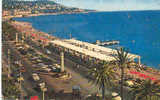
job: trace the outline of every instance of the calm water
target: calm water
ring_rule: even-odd
[[[140,55],[142,58],[142,63],[143,63],[156,68],[160,67],[160,11],[139,11],[135,12],[100,12],[84,14],[56,15],[38,16],[34,17],[22,18],[16,18],[16,20],[21,21],[26,21],[32,23],[34,28],[44,32],[51,33],[56,36],[63,38],[69,38],[69,34],[71,33],[73,38],[74,37],[80,40],[90,42],[94,42],[97,40],[118,40],[120,41],[120,45],[130,49],[130,52]]]

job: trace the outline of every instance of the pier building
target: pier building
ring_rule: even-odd
[[[55,40],[51,41],[52,44],[57,47],[63,48],[65,52],[69,52],[80,56],[83,58],[84,56],[86,57],[87,55],[88,59],[93,59],[91,58],[104,61],[111,61],[116,60],[114,56],[116,55],[117,51],[114,49],[109,48],[101,46],[100,46],[86,42],[81,41],[74,39],[66,39],[62,40]],[[137,59],[139,64],[140,64],[140,56],[138,55],[133,54],[129,53],[128,56],[129,59],[133,61],[136,59]]]

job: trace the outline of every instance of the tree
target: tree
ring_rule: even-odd
[[[159,95],[160,91],[160,86],[158,82],[153,82],[150,80],[146,80],[142,81],[140,83],[136,83],[132,86],[131,87],[130,93],[134,96],[134,100],[159,100],[160,98],[160,93]]]
[[[92,82],[99,86],[99,89],[103,90],[102,91],[102,96],[103,100],[105,99],[105,91],[106,87],[111,87],[113,85],[112,82],[112,81],[115,77],[114,74],[115,76],[115,72],[113,67],[111,63],[109,62],[103,62],[103,63],[99,65],[101,66],[98,66],[91,68],[90,72],[89,70],[89,75],[90,75],[95,79],[91,79]]]
[[[2,22],[2,35],[3,41],[6,40],[11,40],[11,41],[15,40],[16,36],[15,38],[15,35],[12,35],[18,32],[12,25],[7,22]]]
[[[3,75],[2,78],[2,93],[4,97],[11,98],[13,99],[14,98],[15,99],[16,97],[17,99],[20,93],[20,90],[18,88],[15,84],[15,80],[13,78],[9,78]]]
[[[124,100],[124,94],[123,96],[124,92],[123,90],[124,82],[124,69],[127,68],[129,60],[128,55],[128,50],[127,50],[124,48],[119,48],[121,49],[117,49],[117,51],[115,55],[114,56],[116,60],[116,65],[119,65],[116,67],[120,68],[121,72],[120,75],[121,73],[121,81],[120,85],[121,85],[120,89],[121,99]]]

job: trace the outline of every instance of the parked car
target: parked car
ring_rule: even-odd
[[[60,68],[54,67],[55,66],[51,67],[53,72],[60,72]]]
[[[27,53],[28,52],[24,49],[18,49],[18,50],[22,55],[26,55]]]
[[[46,67],[42,67],[42,70],[48,72],[49,72],[53,69]]]
[[[37,73],[33,73],[32,76],[32,78],[36,81],[40,80],[40,78]]]
[[[23,66],[20,71],[22,72],[26,72],[26,70]]]
[[[58,64],[55,64],[52,66],[56,66],[58,68],[62,67]]]
[[[52,52],[46,49],[46,53],[48,54],[52,54],[50,53]]]

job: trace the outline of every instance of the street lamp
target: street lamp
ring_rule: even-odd
[[[45,94],[44,94],[47,90],[48,89],[44,87],[44,88],[41,89],[43,93],[43,99],[44,100],[45,95],[44,97]]]
[[[61,55],[61,72],[64,72],[64,52],[62,50]]]
[[[11,50],[8,48],[6,48],[7,52],[6,53],[8,60],[7,58],[8,62],[8,77],[10,77],[11,71],[10,66],[11,68],[10,63],[11,57],[10,59]],[[8,44],[15,41],[2,41],[2,46],[5,46],[10,45]],[[1,52],[5,52],[5,51],[2,47],[3,51]]]
[[[9,78],[11,73],[10,64],[10,49],[8,49],[8,76]]]

